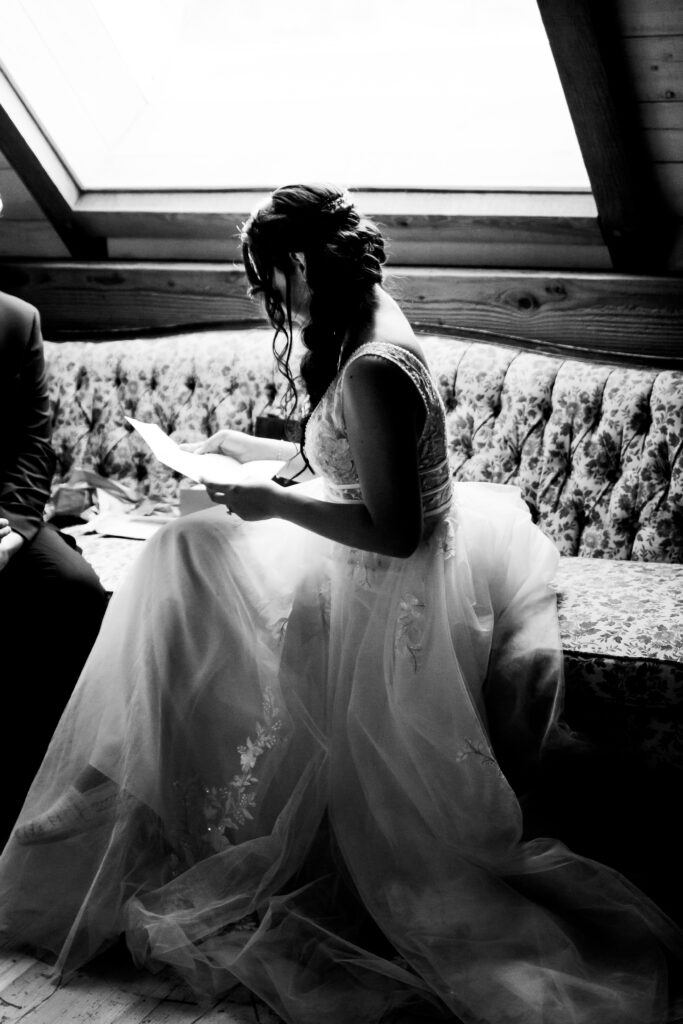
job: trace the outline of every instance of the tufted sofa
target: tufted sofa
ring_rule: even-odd
[[[572,360],[462,339],[425,336],[422,345],[439,384],[447,413],[452,471],[455,478],[518,484],[540,527],[555,541],[563,557],[556,582],[565,659],[568,717],[573,724],[617,749],[637,749],[652,765],[683,766],[683,372],[617,368],[602,362]],[[268,390],[276,378],[268,331],[249,330],[120,341],[46,343],[58,468],[55,484],[67,482],[76,467],[84,466],[123,483],[141,496],[172,504],[177,502],[180,479],[156,461],[123,417],[155,421],[178,440],[195,440],[225,426],[267,432],[269,419]],[[78,540],[110,590],[141,547],[138,541],[92,536]]]

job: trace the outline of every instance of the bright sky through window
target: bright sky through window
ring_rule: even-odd
[[[268,188],[293,180],[332,180],[354,187],[474,189],[588,188],[588,180],[535,0],[2,0],[1,64],[82,186],[91,189],[183,189]]]

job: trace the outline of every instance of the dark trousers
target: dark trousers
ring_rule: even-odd
[[[0,849],[18,815],[29,787],[98,632],[107,602],[106,594],[92,568],[55,529],[48,525],[41,528],[35,538],[20,549],[0,573],[0,629],[3,640],[0,667],[1,734],[0,739]]]

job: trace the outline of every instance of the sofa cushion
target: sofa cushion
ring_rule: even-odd
[[[566,710],[569,723],[599,741],[601,746],[629,752],[639,751],[653,765],[683,766],[683,566],[583,558],[562,558],[557,576],[558,604],[566,680]]]
[[[649,561],[683,562],[683,372],[619,368],[604,363],[564,359],[501,347],[449,338],[451,367],[437,369],[447,410],[452,466],[455,478],[518,484],[542,529],[554,540],[562,554]]]

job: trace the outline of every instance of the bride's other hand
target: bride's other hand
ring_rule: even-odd
[[[184,443],[179,446],[182,450],[198,454],[216,453],[231,457],[241,463],[247,462],[263,458],[261,439],[237,430],[226,428],[222,429],[203,441],[194,443]]]
[[[269,481],[234,484],[222,484],[203,479],[208,495],[213,502],[224,505],[229,513],[234,513],[241,519],[247,521],[257,521],[273,518],[278,515],[278,502],[281,498],[283,489],[278,485]]]
[[[294,442],[251,435],[238,430],[226,428],[219,431],[201,442],[180,444],[180,449],[197,454],[219,454],[230,457],[241,463],[268,460],[284,462],[292,458],[298,451],[298,447]]]

